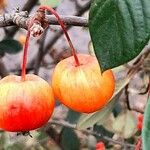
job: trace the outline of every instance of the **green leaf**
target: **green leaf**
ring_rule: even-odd
[[[142,143],[143,147],[143,150],[149,150],[150,146],[150,98],[149,96],[148,102],[146,106],[145,112],[144,115],[144,121],[142,131],[142,139],[143,145]]]
[[[124,137],[125,139],[129,138],[133,136],[137,130],[136,125],[137,127],[137,124],[135,118],[132,113],[131,111],[126,111],[125,113],[121,113],[114,121],[112,124],[112,129],[110,130],[114,132],[112,133],[117,133]]]
[[[113,68],[128,62],[137,56],[141,51],[144,47],[148,41],[150,36],[150,0],[93,0],[90,10],[89,19],[89,28],[94,48],[95,53],[97,57],[102,70],[103,71],[108,69]]]
[[[122,107],[120,103],[117,103],[114,108],[112,112],[113,112],[114,117],[116,117],[121,113],[122,109]]]
[[[19,150],[23,148],[24,146],[22,144],[18,143],[13,143],[15,144],[9,145],[5,148],[8,150]]]
[[[76,123],[79,118],[81,114],[70,109],[68,113],[67,119],[66,119],[69,123],[74,124]]]
[[[74,130],[69,128],[64,128],[61,135],[61,144],[64,150],[79,150],[80,148],[80,142]]]
[[[61,1],[62,0],[40,0],[41,5],[46,5],[52,7],[57,7]]]
[[[12,54],[18,53],[22,48],[22,45],[16,40],[10,39],[5,39],[1,41],[0,42],[0,53],[6,53],[4,52]]]
[[[122,90],[129,82],[131,78],[131,76],[129,77],[124,78],[126,79],[120,79],[120,81],[118,81],[116,85],[116,89],[114,94],[112,98],[108,104],[102,109],[96,112],[89,114],[82,114],[79,119],[77,123],[77,128],[81,129],[85,129],[89,127],[91,127],[95,124],[98,123],[99,125],[104,123],[104,120],[105,122],[107,117],[108,119],[108,117],[112,111],[112,110],[114,107],[120,95]]]
[[[0,148],[4,147],[4,146],[6,143],[7,138],[5,134],[5,132],[1,132],[0,135]]]
[[[111,137],[115,134],[110,131],[106,129],[101,125],[94,125],[94,128],[93,129],[95,132],[108,137],[113,138]],[[102,138],[103,139],[102,137],[97,137],[98,141]]]

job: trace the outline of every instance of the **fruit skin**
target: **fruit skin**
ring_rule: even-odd
[[[55,98],[56,97],[61,102],[65,105],[74,110],[78,112],[90,113],[98,110],[105,106],[109,101],[114,92],[115,86],[115,80],[113,74],[111,70],[106,71],[102,74],[98,63],[96,57],[84,54],[80,54],[76,55],[78,56],[80,62],[80,66],[75,66],[75,62],[73,56],[63,60],[58,63],[55,68],[52,78],[52,86]]]
[[[105,144],[102,142],[98,142],[96,145],[96,150],[105,150]]]
[[[25,81],[21,81],[21,77],[20,76],[12,75],[7,76],[1,80],[0,81],[0,128],[7,131],[16,132],[23,132],[32,130],[40,127],[46,123],[49,119],[52,114],[54,107],[54,98],[52,90],[48,83],[44,80],[36,75],[28,74]]]
[[[138,122],[137,125],[138,132],[139,131],[143,130],[142,129],[142,122]]]
[[[144,116],[141,114],[138,115],[138,117],[137,128],[140,132],[142,129]]]
[[[6,5],[7,4],[6,0],[0,0],[0,9],[3,9]]]
[[[139,122],[143,122],[144,117],[143,114],[139,114],[138,116],[138,120]]]

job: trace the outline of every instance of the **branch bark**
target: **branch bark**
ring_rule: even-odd
[[[22,28],[27,29],[27,23],[31,16],[28,17],[28,15],[26,11],[22,11],[24,12],[9,14],[5,14],[2,16],[0,16],[0,27],[4,27],[17,25],[18,26]],[[82,26],[87,27],[88,25],[88,21],[87,19],[83,17],[71,16],[66,16],[60,15],[60,17],[66,26],[67,25],[78,26]],[[59,24],[56,18],[52,15],[47,15],[46,18],[47,19],[49,24],[52,25],[59,25]]]
[[[37,4],[39,0],[28,0],[25,4],[21,10],[21,11],[25,11],[25,10],[29,12],[32,10],[35,5],[37,5]],[[15,26],[11,28],[7,31],[7,35],[5,36],[9,37],[13,37],[15,35],[19,28],[18,26]]]

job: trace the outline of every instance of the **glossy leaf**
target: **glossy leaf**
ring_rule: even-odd
[[[143,145],[142,143],[143,147],[143,150],[149,150],[150,146],[150,98],[149,96],[148,102],[146,106],[145,112],[144,115],[144,120],[142,132],[142,139]]]
[[[148,41],[150,37],[150,1],[148,0],[93,0],[90,10],[89,21],[89,28],[94,48],[95,53],[97,57],[102,70],[103,71],[108,69],[113,68],[128,62],[137,56],[141,51],[144,47]]]
[[[0,53],[6,53],[4,52],[12,54],[18,53],[22,48],[22,45],[16,40],[10,39],[5,39],[1,41],[0,42]]]
[[[93,127],[92,126],[97,123],[100,124],[98,125],[103,124],[103,123],[110,114],[111,113],[113,108],[114,108],[114,104],[115,106],[117,99],[118,101],[118,97],[119,97],[122,90],[129,82],[130,81],[131,77],[126,77],[125,79],[121,79],[121,80],[117,82],[116,89],[116,90],[112,98],[108,104],[102,109],[94,113],[89,114],[85,114],[81,115],[77,123],[77,127],[81,129],[85,129],[89,127]]]

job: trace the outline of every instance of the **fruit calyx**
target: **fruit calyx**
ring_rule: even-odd
[[[58,21],[58,22],[60,25],[65,35],[70,47],[72,51],[73,57],[74,55],[75,62],[75,66],[80,66],[80,63],[78,57],[76,53],[76,51],[74,47],[68,34],[66,30],[63,22],[57,13],[53,8],[46,6],[41,6],[40,5],[39,10],[44,10],[45,11],[46,10],[53,14],[56,18]]]
[[[29,136],[29,137],[33,138],[33,137],[30,132],[31,131],[25,131],[23,132],[17,132],[17,136],[21,135],[25,136]]]

